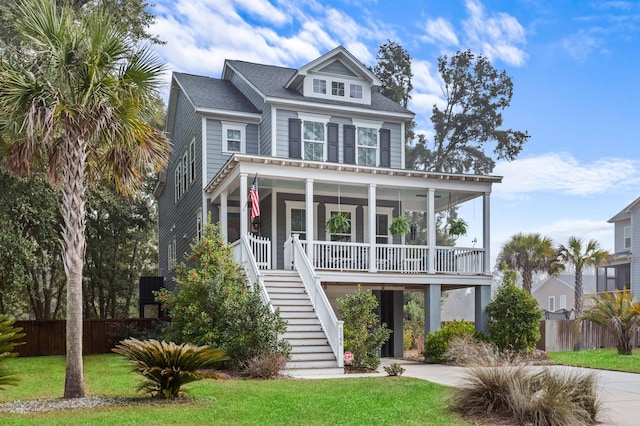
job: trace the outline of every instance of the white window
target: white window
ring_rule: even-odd
[[[322,94],[326,94],[326,80],[313,78],[313,92],[316,93]]]
[[[189,182],[191,182],[195,179],[196,169],[195,147],[195,138],[193,138],[190,143],[189,151],[190,169],[190,173]]]
[[[326,239],[330,241],[355,241],[356,237],[356,206],[349,205],[325,204],[325,215],[326,221],[340,212],[346,215],[350,223],[350,227],[346,232],[342,233],[331,234],[327,229],[326,234]]]
[[[239,153],[246,153],[246,124],[227,122],[222,122],[223,148],[223,152],[232,153],[238,152]]]
[[[376,207],[375,231],[376,239],[376,243],[381,244],[386,244],[392,242],[391,236],[388,229],[392,219],[393,213],[393,207]],[[363,206],[363,214],[364,224],[363,228],[364,242],[369,243],[368,217],[368,206]]]
[[[326,135],[325,131],[326,127],[325,123],[309,121],[303,121],[303,157],[305,160],[324,161],[325,157]]]
[[[199,209],[196,216],[196,235],[198,240],[202,239],[203,225],[202,209]]]
[[[336,81],[332,81],[332,95],[335,96],[344,96],[345,94],[345,83]]]
[[[357,134],[357,164],[364,166],[377,166],[378,144],[378,140],[377,136],[378,132],[377,129],[373,128],[359,127]]]
[[[559,298],[559,309],[566,309],[567,305],[567,296],[565,295],[560,295]]]
[[[182,172],[181,168],[183,162],[179,161],[175,169],[174,178],[175,176],[175,202],[177,203],[180,198],[181,198],[182,194]]]
[[[363,98],[363,88],[361,84],[350,84],[350,98],[361,99]]]
[[[171,270],[175,268],[176,264],[176,241],[175,236],[170,242],[168,248],[168,268]]]
[[[555,296],[549,296],[548,303],[548,310],[549,312],[553,312],[556,310],[555,305]]]
[[[626,226],[625,228],[624,226],[624,249],[630,249],[631,247],[631,228],[630,226]]]
[[[286,239],[293,234],[299,234],[299,239],[305,241],[307,236],[306,213],[306,203],[301,201],[295,201],[285,200],[287,218],[286,231]],[[317,216],[316,212],[318,203],[314,203],[314,230],[317,223]]]
[[[182,169],[183,175],[182,179],[183,189],[183,194],[186,193],[189,183],[190,183],[189,178],[189,165],[188,152],[185,152],[182,158]]]

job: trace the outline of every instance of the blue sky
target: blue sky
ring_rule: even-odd
[[[511,235],[518,232],[539,232],[552,238],[556,244],[565,243],[570,235],[599,240],[606,249],[613,250],[613,225],[605,222],[640,195],[640,151],[636,126],[640,118],[640,1],[576,1],[524,0],[498,1],[460,0],[388,1],[380,0],[328,1],[302,0],[157,0],[153,12],[159,17],[151,31],[168,43],[156,49],[170,70],[219,77],[225,59],[237,59],[298,68],[341,43],[366,65],[373,65],[379,45],[389,39],[400,42],[413,58],[413,89],[410,109],[415,112],[419,130],[430,136],[430,109],[440,98],[440,80],[437,73],[437,57],[468,49],[488,57],[497,69],[504,70],[513,78],[514,94],[510,108],[504,113],[504,127],[528,131],[531,137],[517,161],[498,163],[493,174],[504,176],[503,184],[495,185],[491,200],[492,220],[492,258]],[[473,223],[481,213],[480,202],[460,212]],[[482,231],[472,223],[469,241]]]

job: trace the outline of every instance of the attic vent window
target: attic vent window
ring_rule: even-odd
[[[344,96],[345,92],[345,84],[342,82],[332,81],[332,95],[337,96]]]
[[[351,98],[362,99],[363,97],[363,89],[362,85],[358,84],[350,84],[350,96]]]
[[[315,79],[314,77],[313,82],[313,92],[316,93],[322,94],[326,94],[326,80],[320,79]]]

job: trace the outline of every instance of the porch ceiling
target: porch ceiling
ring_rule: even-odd
[[[435,198],[436,210],[442,210],[480,196],[491,191],[491,184],[501,182],[502,177],[473,175],[436,173],[394,169],[385,169],[342,164],[244,155],[237,154],[230,158],[220,171],[205,188],[205,194],[213,200],[217,199],[223,191],[227,191],[231,199],[238,194],[239,173],[248,173],[250,183],[253,175],[258,174],[260,191],[276,189],[280,192],[293,192],[304,193],[306,179],[314,179],[314,193],[345,196],[366,197],[368,184],[376,184],[377,199],[401,200],[407,210],[419,210],[425,207],[428,188],[435,188]]]

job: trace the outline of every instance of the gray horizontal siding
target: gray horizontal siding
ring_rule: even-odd
[[[206,121],[207,165],[207,182],[209,182],[217,173],[226,162],[230,156],[230,155],[222,153],[222,125],[219,120],[207,119]]]
[[[272,109],[268,104],[264,109],[260,126],[259,149],[259,154],[262,155],[271,156],[272,138],[271,132],[272,130],[272,115],[271,113]]]
[[[297,118],[297,113],[294,111],[278,109],[276,113],[276,139],[277,137],[276,146],[276,157],[289,158],[288,137],[288,123],[290,118]]]
[[[264,102],[262,96],[257,92],[243,79],[236,73],[232,72],[230,79],[231,83],[243,93],[256,108],[262,111],[264,106]]]
[[[347,67],[340,61],[336,60],[330,64],[325,67],[321,69],[321,72],[326,73],[339,75],[341,76],[356,77],[356,75]]]
[[[246,154],[259,155],[259,132],[258,125],[254,124],[249,124],[246,128]]]
[[[404,138],[401,133],[402,125],[398,123],[394,123],[384,122],[382,128],[390,130],[390,168],[402,168],[402,159],[401,155],[404,148]]]

